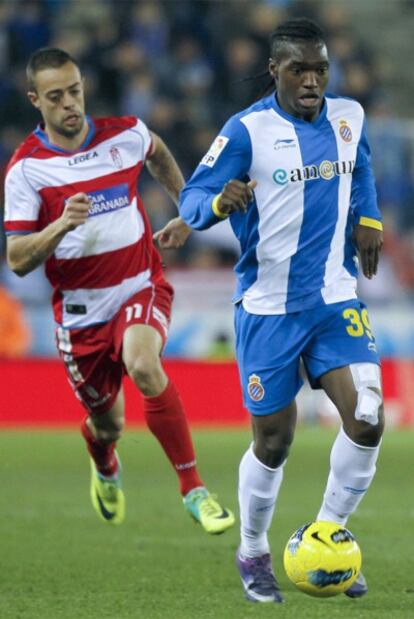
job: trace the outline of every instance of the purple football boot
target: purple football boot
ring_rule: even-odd
[[[358,576],[351,586],[344,592],[348,597],[353,598],[358,598],[364,596],[368,592],[368,588],[366,580],[362,573],[363,572],[359,572]]]
[[[284,601],[272,569],[271,554],[266,554],[258,557],[250,558],[244,558],[238,549],[236,556],[236,561],[245,593],[246,599],[253,602],[269,602],[280,603]]]

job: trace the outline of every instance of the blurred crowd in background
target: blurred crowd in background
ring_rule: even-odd
[[[413,51],[414,4],[411,0],[307,1],[282,0],[1,0],[0,5],[0,170],[3,181],[5,167],[14,149],[39,122],[39,117],[26,98],[25,66],[31,52],[44,45],[64,48],[79,61],[86,79],[87,111],[93,115],[137,115],[165,140],[188,178],[229,116],[249,105],[260,96],[269,80],[257,77],[266,70],[269,55],[268,35],[284,18],[304,15],[314,19],[325,29],[331,63],[329,91],[356,98],[367,111],[379,199],[385,222],[385,242],[379,276],[367,285],[361,281],[361,296],[374,303],[408,302],[414,300],[414,124],[408,73],[410,53],[401,58],[400,50],[405,36]],[[237,259],[238,249],[227,224],[223,223],[207,233],[194,233],[184,249],[163,255],[169,269],[231,268]],[[36,317],[48,306],[50,293],[41,268],[21,281],[7,269],[4,259],[4,235],[0,239],[2,258],[0,281],[4,294],[0,299],[0,331],[10,318],[17,315],[15,303],[20,300],[29,312],[36,308]],[[141,193],[155,231],[176,214],[176,208],[161,188],[145,174],[141,184]],[[30,334],[23,326],[22,339],[27,343],[12,350],[11,356],[30,351]],[[7,296],[10,300],[9,319],[5,309]],[[382,23],[381,35],[375,30]]]

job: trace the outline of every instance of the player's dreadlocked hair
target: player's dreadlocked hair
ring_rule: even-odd
[[[309,19],[305,18],[292,18],[281,23],[269,36],[269,44],[271,57],[275,60],[280,60],[286,50],[287,43],[307,41],[318,43],[324,43],[324,32],[316,23]],[[272,77],[269,82],[264,88],[258,98],[262,97],[274,90],[274,81]],[[261,78],[266,78],[269,74],[267,70],[260,74],[248,79]]]
[[[68,53],[58,48],[43,47],[33,52],[29,59],[26,69],[26,73],[29,89],[31,91],[36,92],[35,80],[35,76],[38,71],[50,68],[59,68],[69,62],[71,62],[79,67],[77,61]]]
[[[280,24],[270,35],[269,40],[271,55],[274,59],[278,59],[283,53],[286,43],[290,42],[305,41],[310,41],[318,43],[324,43],[324,34],[321,28],[314,22],[306,18],[294,18],[286,21]]]

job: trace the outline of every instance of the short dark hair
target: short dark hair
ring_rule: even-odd
[[[283,22],[270,34],[269,41],[271,54],[274,59],[278,59],[283,54],[284,48],[286,43],[305,41],[310,41],[318,43],[325,43],[325,38],[323,30],[312,20],[305,18],[293,18]]]
[[[31,91],[36,91],[35,80],[36,73],[42,70],[50,68],[59,68],[69,62],[70,62],[80,68],[77,62],[70,54],[63,50],[58,48],[44,47],[32,53],[29,59],[26,69],[26,73],[29,89]]]

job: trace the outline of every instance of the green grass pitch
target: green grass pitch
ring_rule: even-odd
[[[288,463],[270,536],[275,569],[286,597],[284,606],[250,604],[245,601],[234,562],[238,538],[238,526],[222,536],[209,536],[190,520],[182,507],[174,474],[153,437],[146,432],[127,432],[120,445],[127,502],[127,519],[123,526],[111,528],[97,520],[89,501],[89,466],[80,435],[74,432],[0,432],[1,509],[0,514],[0,619],[255,619],[279,617],[283,619],[389,619],[414,617],[414,503],[413,498],[414,436],[413,432],[389,431],[385,436],[376,479],[358,512],[348,524],[362,546],[364,572],[370,584],[369,594],[361,600],[350,600],[343,595],[325,600],[311,598],[295,590],[283,573],[282,551],[289,535],[300,525],[314,518],[319,506],[327,474],[329,451],[334,435],[332,430],[300,426]],[[201,473],[210,489],[218,494],[223,503],[236,510],[236,483],[238,462],[250,439],[248,430],[196,431],[194,435]]]

